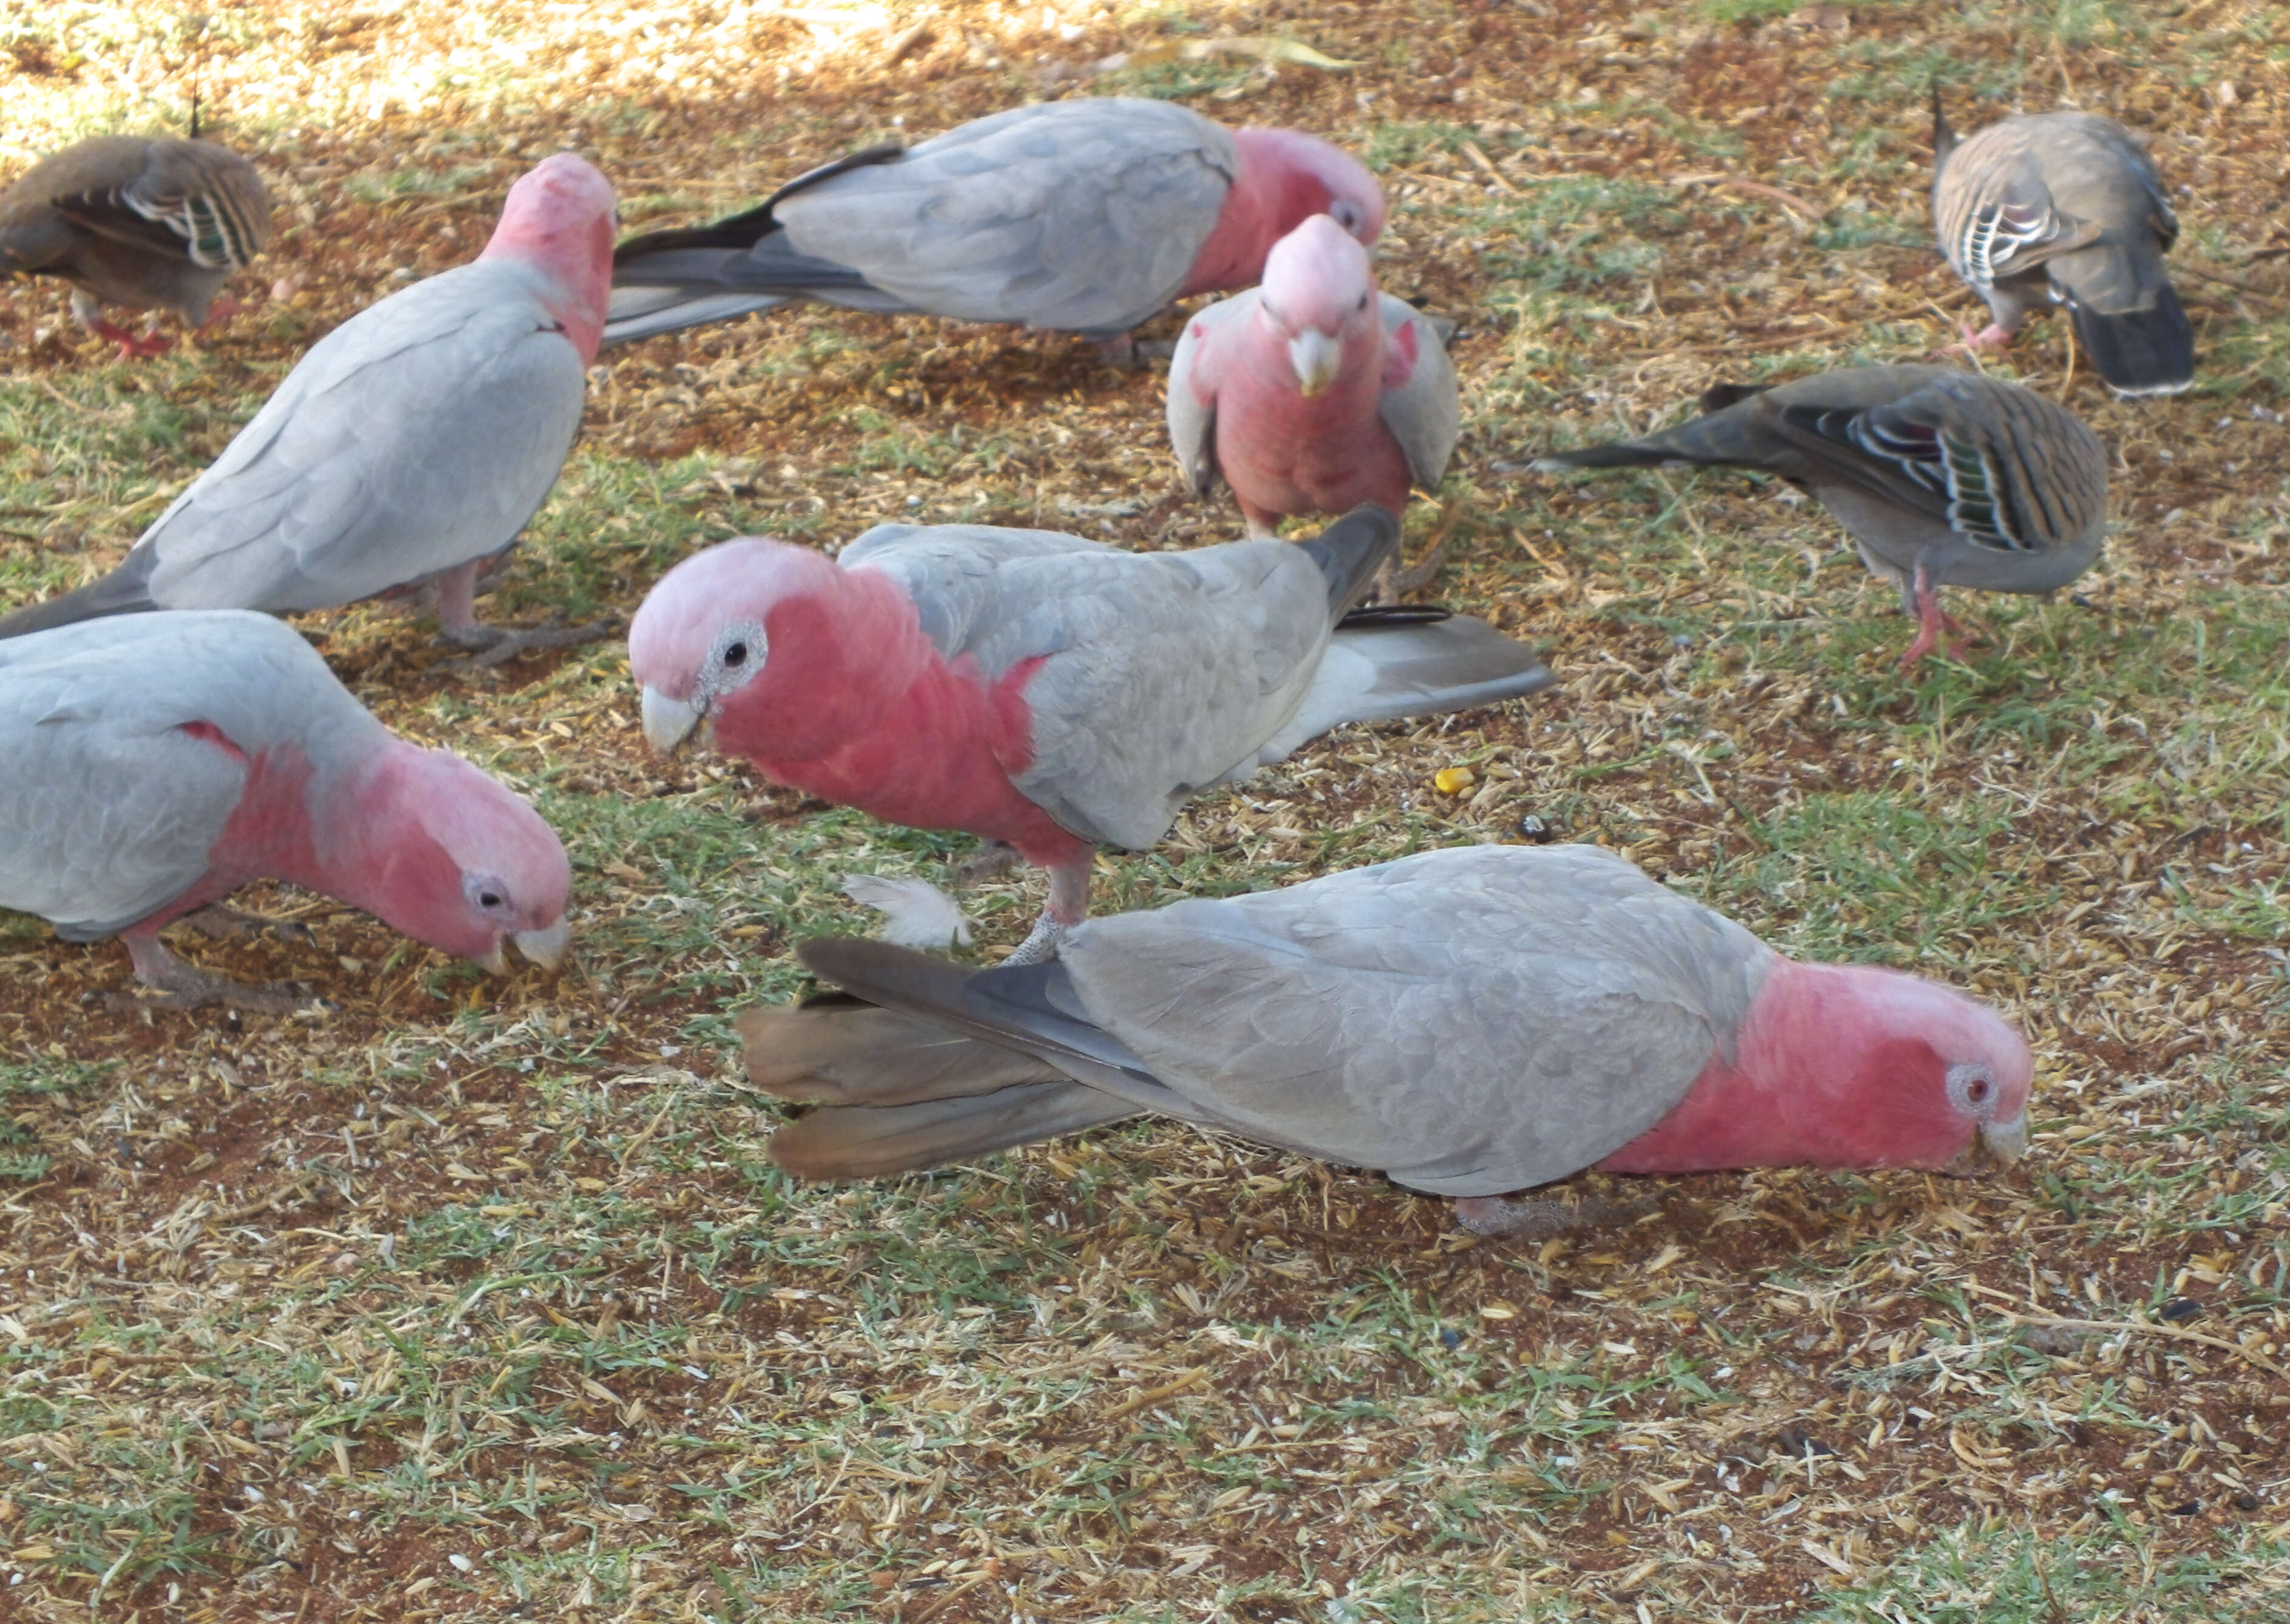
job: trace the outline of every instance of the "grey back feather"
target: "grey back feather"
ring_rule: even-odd
[[[1137,850],[1160,840],[1191,795],[1253,764],[1256,749],[1286,721],[1308,688],[1333,621],[1328,580],[1315,557],[1278,541],[1237,542],[1180,553],[1133,554],[1055,532],[973,526],[885,526],[868,532],[843,552],[844,564],[890,572],[914,599],[925,633],[946,658],[970,657],[990,681],[1026,660],[1044,661],[1025,689],[1033,721],[1033,759],[1012,780],[1063,827],[1091,841]]]
[[[148,555],[148,596],[168,608],[241,607],[287,613],[354,602],[493,555],[508,548],[551,489],[577,431],[585,397],[585,368],[542,302],[549,286],[542,274],[510,260],[482,260],[449,270],[369,307],[316,344],[224,452],[148,529],[135,552]]]
[[[387,735],[293,628],[263,614],[154,614],[81,624],[0,643],[0,906],[46,917],[73,940],[107,936],[161,909],[207,873],[210,849],[243,793],[247,768],[232,752],[183,731],[196,723],[219,729],[245,756],[287,746],[308,758],[320,785],[380,748]]]
[[[1460,437],[1460,388],[1453,364],[1432,322],[1407,303],[1388,293],[1380,295],[1380,310],[1388,342],[1411,324],[1415,327],[1417,357],[1408,380],[1398,388],[1384,389],[1380,408],[1381,420],[1401,448],[1415,485],[1427,492],[1437,491]]]

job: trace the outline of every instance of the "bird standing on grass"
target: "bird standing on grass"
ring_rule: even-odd
[[[51,275],[70,283],[73,317],[92,335],[118,345],[120,359],[162,355],[172,341],[153,331],[138,336],[102,317],[104,305],[173,311],[195,331],[230,312],[212,308],[216,295],[229,274],[248,265],[271,238],[271,203],[259,173],[246,158],[212,140],[108,135],[84,140],[40,160],[0,195],[0,274]]]
[[[1303,546],[1248,540],[1184,552],[1134,554],[1054,532],[972,526],[877,526],[833,558],[773,540],[736,540],[684,560],[653,588],[632,621],[629,649],[648,740],[671,750],[706,719],[720,750],[749,760],[775,782],[910,827],[963,829],[1007,844],[1050,871],[1049,905],[1012,963],[1046,958],[1086,911],[1092,856],[1099,844],[1141,850],[1160,841],[1191,796],[1282,758],[1338,724],[1454,711],[1540,690],[1551,677],[1528,650],[1480,622],[1459,617],[1345,628],[1344,613],[1398,545],[1398,523],[1389,512],[1363,508]]]
[[[561,842],[527,803],[456,755],[418,748],[392,735],[344,688],[296,630],[268,615],[216,611],[84,622],[0,644],[0,908],[46,917],[68,941],[122,936],[139,979],[179,1008],[215,1001],[271,1011],[301,1002],[276,989],[248,988],[183,964],[161,944],[159,932],[259,878],[279,878],[372,913],[398,932],[503,973],[507,944],[545,968],[559,962],[570,935],[564,916],[571,872]]]
[[[2070,412],[2032,391],[1964,370],[1923,364],[1844,369],[1774,387],[1718,386],[1701,396],[1704,417],[1638,439],[1543,455],[1525,466],[1542,472],[1682,463],[1745,468],[1774,474],[1806,491],[1850,532],[1868,569],[1896,585],[1920,629],[1900,661],[1911,666],[1959,627],[1938,607],[1937,588],[1950,584],[2011,593],[2043,595],[2080,576],[2097,558],[2106,525],[2107,454],[2094,435]]]
[[[2030,313],[2048,300],[2067,306],[2078,340],[2103,380],[2118,394],[2132,396],[2181,393],[2192,383],[2194,363],[2193,331],[2163,264],[2179,229],[2151,156],[2121,124],[2088,113],[2062,112],[2008,118],[1958,140],[1945,118],[1935,91],[1934,212],[1940,244],[1952,268],[1990,303],[1994,319],[1988,328],[1965,337],[1967,349],[2007,344]]]
[[[1232,488],[1253,536],[1270,536],[1284,516],[1341,514],[1365,501],[1400,512],[1413,486],[1436,490],[1458,439],[1461,398],[1453,369],[1429,321],[1400,300],[1378,293],[1366,249],[1324,216],[1307,220],[1273,247],[1261,286],[1198,311],[1189,322],[1173,360],[1166,396],[1167,427],[1184,476],[1196,496],[1208,495],[1220,476]]]
[[[1983,1158],[2009,1163],[2025,1148],[2031,1057],[2021,1035],[1985,1006],[1926,980],[1872,966],[1798,964],[1601,848],[1562,845],[1449,849],[1231,900],[1196,900],[1079,924],[1049,964],[974,972],[883,943],[820,938],[797,948],[812,971],[849,995],[800,1007],[749,1011],[740,1020],[752,1083],[775,1097],[819,1106],[773,1138],[772,1159],[800,1178],[856,1180],[927,1168],[1142,1114],[1166,1116],[1330,1161],[1380,1170],[1407,1188],[1457,1198],[1461,1221],[1480,1233],[1547,1232],[1552,1204],[1500,1198],[1593,1166],[1617,1172],[1668,1173],[1791,1164],[1969,1170]]]
[[[243,608],[283,613],[319,609],[433,584],[444,636],[495,660],[522,649],[558,645],[603,635],[604,626],[509,633],[476,621],[474,601],[479,565],[508,549],[553,486],[578,428],[607,297],[614,204],[605,178],[576,156],[557,154],[513,185],[500,221],[478,260],[406,288],[356,315],[313,347],[217,460],[156,521],[117,567],[95,582],[0,618],[0,638],[100,616],[148,610]]]
[[[800,296],[857,309],[1076,332],[1111,347],[1174,299],[1254,284],[1275,242],[1306,217],[1324,212],[1364,244],[1375,241],[1387,209],[1374,176],[1337,147],[1285,128],[1230,130],[1171,101],[1102,97],[1035,104],[973,121],[910,148],[893,144],[867,148],[800,176],[756,208],[711,225],[646,233],[620,245],[606,342],[615,343],[765,308]]]

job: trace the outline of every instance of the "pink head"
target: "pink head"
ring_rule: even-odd
[[[571,153],[559,153],[546,159],[511,186],[502,215],[480,259],[513,258],[534,266],[555,281],[563,293],[549,304],[587,363],[596,356],[608,304],[616,212],[613,187],[595,167]]]
[[[1782,960],[1769,972],[1738,1033],[1732,1064],[1714,1058],[1685,1100],[1653,1129],[1601,1164],[1614,1172],[1676,1172],[1805,1163],[1829,1167],[1903,1167],[1967,1172],[1982,1161],[2011,1162],[2025,1148],[2033,1060],[2023,1036],[1995,1012],[1957,992],[1910,975],[1868,966],[1801,964]]]
[[[1356,368],[1372,359],[1381,321],[1367,251],[1325,214],[1307,219],[1276,244],[1267,260],[1258,299],[1259,319],[1269,324],[1285,348],[1301,392],[1307,396],[1317,396],[1335,382],[1349,359]]]
[[[1242,160],[1242,172],[1236,185],[1248,188],[1260,201],[1269,237],[1283,236],[1312,214],[1326,214],[1362,244],[1373,244],[1387,223],[1387,206],[1379,184],[1373,174],[1349,154],[1325,140],[1285,128],[1248,128],[1233,132]]]
[[[514,942],[523,956],[547,968],[559,961],[570,938],[564,917],[571,873],[563,843],[531,805],[492,778],[450,751],[423,749],[394,740],[349,787],[352,808],[319,820],[319,860],[329,868],[356,875],[355,894],[344,896],[409,936],[500,972],[506,970],[505,944]]]
[[[719,747],[733,754],[773,760],[803,759],[843,743],[861,695],[902,691],[918,671],[930,646],[916,635],[912,604],[879,571],[844,570],[824,554],[768,538],[743,538],[719,544],[679,562],[650,591],[629,626],[630,669],[642,692],[642,720],[648,740],[662,753],[676,748],[704,718],[717,721]]]

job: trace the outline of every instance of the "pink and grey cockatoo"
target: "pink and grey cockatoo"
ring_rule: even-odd
[[[1364,501],[1400,512],[1412,485],[1432,491],[1441,480],[1459,435],[1460,396],[1455,373],[1429,321],[1403,301],[1377,292],[1366,249],[1323,216],[1305,220],[1274,246],[1261,286],[1203,309],[1189,322],[1172,362],[1166,397],[1166,422],[1181,470],[1195,495],[1207,495],[1221,475],[1237,498],[1252,536],[1271,536],[1283,516],[1341,513]]]
[[[646,734],[657,749],[673,749],[705,718],[721,751],[748,759],[773,781],[911,827],[966,830],[1007,844],[1051,872],[1049,904],[1016,960],[1045,958],[1085,912],[1092,853],[1099,844],[1141,850],[1162,839],[1189,797],[1284,757],[1338,724],[1453,711],[1538,691],[1552,679],[1529,651],[1481,622],[1460,617],[1339,625],[1373,572],[1398,547],[1397,519],[1364,508],[1302,546],[1246,540],[1189,551],[1134,554],[1056,532],[973,526],[877,526],[834,558],[773,540],[735,540],[684,560],[654,588],[633,620],[629,644]]]
[[[132,334],[102,317],[104,305],[175,311],[192,330],[228,313],[212,308],[222,283],[261,251],[271,236],[271,204],[260,174],[245,157],[218,143],[195,139],[101,136],[87,139],[43,158],[0,194],[0,274],[57,276],[71,284],[74,319],[93,335],[118,345],[120,359],[163,354],[172,341],[154,332]]]
[[[460,756],[400,740],[358,703],[295,629],[264,614],[224,611],[171,612],[90,621],[0,644],[0,908],[44,916],[68,941],[124,937],[138,978],[183,1007],[216,999],[257,1008],[291,1007],[294,999],[204,974],[177,961],[159,941],[160,930],[260,877],[276,878],[340,900],[431,946],[504,972],[506,944],[548,968],[565,951],[569,865],[560,840],[527,803]]]
[[[1109,344],[1177,299],[1255,283],[1274,243],[1307,216],[1323,212],[1362,242],[1373,243],[1385,223],[1386,205],[1373,175],[1337,147],[1285,128],[1229,130],[1173,102],[1130,99],[1085,99],[1026,106],[969,123],[909,149],[894,144],[868,148],[802,175],[754,209],[709,226],[660,231],[630,239],[617,251],[607,343],[645,337],[807,297],[848,308],[1075,332]]]
[[[1083,923],[1046,965],[976,972],[882,943],[819,938],[797,948],[807,966],[855,998],[749,1012],[740,1020],[752,1081],[773,1096],[820,1105],[772,1140],[773,1160],[806,1179],[866,1179],[965,1159],[1139,1115],[1164,1116],[1334,1162],[1380,1170],[1409,1188],[1459,1198],[1459,1217],[1483,1234],[1537,1227],[1549,1213],[1500,1197],[1592,1167],[1628,1173],[1676,1173],[1782,1164],[1968,1170],[1982,1157],[2010,1162],[2025,1148],[2032,1059],[2022,1036],[1988,1008],[1925,980],[1876,967],[1797,964],[1599,847],[1557,845],[1447,849],[1232,900],[1196,900]]]
[[[602,627],[508,633],[478,623],[473,601],[479,565],[508,549],[553,486],[578,429],[607,298],[614,202],[605,178],[577,156],[556,154],[513,185],[500,221],[478,260],[414,284],[358,313],[314,347],[216,460],[164,512],[113,572],[91,584],[0,619],[0,638],[122,612],[238,607],[283,613],[331,607],[434,581],[444,635],[460,645],[489,649],[487,658],[596,636]]]

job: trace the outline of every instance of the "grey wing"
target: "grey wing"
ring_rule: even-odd
[[[497,553],[508,547],[551,489],[578,428],[587,381],[579,355],[513,268],[483,264],[460,268],[371,308],[316,346],[216,461],[158,518],[138,545],[156,554],[148,591],[165,608],[243,607],[284,613],[349,603]]]
[[[207,871],[209,849],[238,802],[245,769],[233,756],[172,728],[155,728],[98,692],[82,673],[36,671],[0,673],[0,749],[10,767],[0,778],[0,906],[48,918],[68,940],[92,940],[110,934],[151,915],[189,888]]]
[[[1802,385],[1790,385],[1758,398],[1772,409],[1776,426],[1815,458],[1833,447],[1823,468],[1910,510],[1940,520],[1974,547],[2004,554],[2033,554],[2095,544],[2105,527],[2107,453],[2089,429],[2064,408],[2029,390],[1959,370],[1941,368],[1890,399],[1855,409],[1838,410],[1797,396]]]
[[[1277,892],[1091,920],[1067,938],[1059,956],[1091,1020],[1129,1047],[1161,1082],[1235,1132],[1389,1173],[1401,1183],[1441,1195],[1488,1195],[1542,1183],[1592,1165],[1651,1128],[1681,1100],[1710,1057],[1727,1048],[1774,956],[1744,930],[1651,882],[1628,863],[1591,847],[1470,847],[1427,854]]]
[[[1249,319],[1261,295],[1253,289],[1202,308],[1189,319],[1173,356],[1165,399],[1165,417],[1172,444],[1187,485],[1196,497],[1209,495],[1221,477],[1215,446],[1215,401],[1221,370],[1218,350],[1238,324]]]
[[[1088,332],[1117,332],[1145,319],[1181,292],[1195,259],[1218,220],[1238,164],[1230,135],[1219,125],[1171,102],[1095,99],[1025,107],[975,122],[916,147],[896,162],[856,169],[784,199],[773,211],[790,244],[805,255],[851,267],[914,309],[944,316]]]
[[[1032,758],[1012,781],[1065,828],[1098,843],[1140,850],[1162,839],[1183,803],[1203,788],[1253,769],[1259,748],[1278,732],[1301,702],[1329,640],[1326,578],[1301,548],[1253,540],[1180,553],[1045,557],[1014,561],[999,572],[999,608],[979,623],[973,647],[984,670],[999,673],[1028,658],[1043,660],[1023,690],[1032,719]]]
[[[921,526],[894,524],[874,526],[845,547],[837,557],[843,568],[875,568],[897,579],[917,607],[923,632],[949,660],[974,652],[987,628],[1007,613],[999,574],[1003,565],[1015,559],[1110,553],[1119,549],[1058,532],[979,525]]]
[[[1397,388],[1386,388],[1381,397],[1381,418],[1402,449],[1415,485],[1428,492],[1437,489],[1460,436],[1460,389],[1454,369],[1431,322],[1403,300],[1385,293],[1381,297],[1381,313],[1388,344],[1412,324],[1415,333],[1416,357],[1408,380]]]

